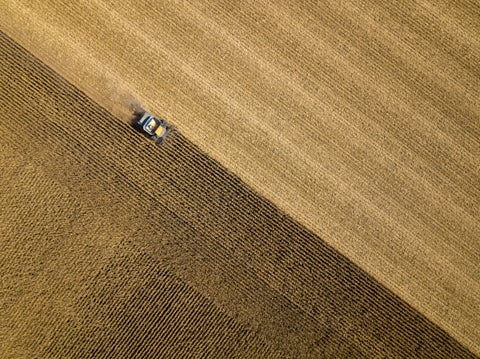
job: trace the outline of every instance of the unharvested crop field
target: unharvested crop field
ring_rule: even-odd
[[[216,6],[201,3],[129,1],[120,5],[106,1],[85,1],[75,6],[57,3],[21,1],[3,1],[0,13],[0,138],[2,174],[0,178],[0,355],[7,357],[61,357],[159,355],[166,357],[470,357],[480,353],[480,69],[480,7],[477,2],[404,2],[394,5],[372,2],[216,2]],[[141,103],[175,124],[180,130],[159,149],[128,125],[129,107]]]

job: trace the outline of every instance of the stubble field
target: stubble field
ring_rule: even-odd
[[[474,3],[404,2],[398,6],[345,2],[334,5],[303,3],[225,3],[213,5],[166,2],[151,4],[129,1],[117,7],[105,1],[86,1],[74,8],[69,5],[6,1],[2,6],[2,134],[2,270],[3,350],[8,353],[32,353],[40,347],[46,353],[119,349],[123,354],[141,350],[178,350],[184,354],[259,356],[420,356],[471,355],[461,345],[478,354],[480,338],[479,226],[480,204],[480,73],[480,9]],[[140,102],[171,121],[182,131],[159,150],[128,126],[128,106]],[[159,321],[170,342],[153,330]],[[183,331],[167,329],[177,320]]]

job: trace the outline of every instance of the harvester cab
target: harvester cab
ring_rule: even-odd
[[[172,128],[165,120],[157,118],[147,111],[143,111],[143,112],[136,115],[133,121],[133,126],[138,130],[151,139],[154,140],[157,145],[161,145],[165,139],[169,134],[172,130]]]

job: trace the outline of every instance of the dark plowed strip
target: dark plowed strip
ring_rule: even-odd
[[[400,357],[465,358],[474,356],[447,334],[397,297],[315,235],[308,231],[251,190],[238,178],[207,156],[179,133],[169,138],[162,148],[158,148],[100,107],[2,34],[0,38],[1,68],[0,108],[2,144],[17,148],[26,161],[41,167],[80,202],[94,199],[93,207],[99,216],[124,232],[131,243],[119,250],[126,258],[115,259],[93,279],[76,302],[76,318],[62,324],[62,331],[49,347],[52,353],[66,351],[73,357],[101,353],[129,356],[154,352],[174,357],[188,352],[227,356],[275,356],[277,349],[283,356],[302,357]],[[26,121],[34,126],[31,131],[25,131]]]

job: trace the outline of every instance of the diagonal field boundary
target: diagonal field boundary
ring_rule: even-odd
[[[75,357],[95,354],[95,348],[119,348],[117,355],[130,357],[143,349],[135,344],[139,337],[131,328],[149,328],[141,332],[141,342],[149,352],[172,356],[185,354],[215,356],[215,345],[221,350],[216,355],[244,357],[258,356],[321,357],[389,357],[466,358],[474,356],[446,333],[308,230],[300,225],[250,189],[238,178],[206,155],[178,132],[158,148],[98,105],[2,33],[0,37],[1,68],[0,72],[1,146],[17,151],[27,166],[38,166],[70,195],[119,231],[123,241],[108,263],[86,282],[87,289],[74,298],[71,319],[59,322],[53,335],[48,328],[37,328],[29,342],[37,343],[49,332],[51,343],[42,347],[50,357],[63,352]],[[42,232],[44,216],[40,212],[32,225],[38,238],[50,235]],[[197,315],[198,327],[189,326],[192,336],[184,335],[185,327],[174,324],[193,321]],[[211,332],[211,353],[197,346],[208,341]],[[53,306],[47,294],[45,301],[31,304],[40,307]],[[19,311],[16,318],[28,323],[30,316]],[[64,235],[64,241],[75,241],[75,232]],[[0,244],[13,234],[1,232]],[[169,352],[174,342],[180,352]],[[4,212],[3,222],[9,223],[8,212]],[[19,246],[16,255],[21,258],[23,247]],[[31,354],[39,355],[34,346],[29,349]],[[34,125],[26,130],[26,119]],[[9,331],[8,335],[14,337],[20,334]],[[206,334],[204,322],[210,323]],[[22,226],[15,229],[22,234]],[[50,291],[47,281],[45,291]]]

